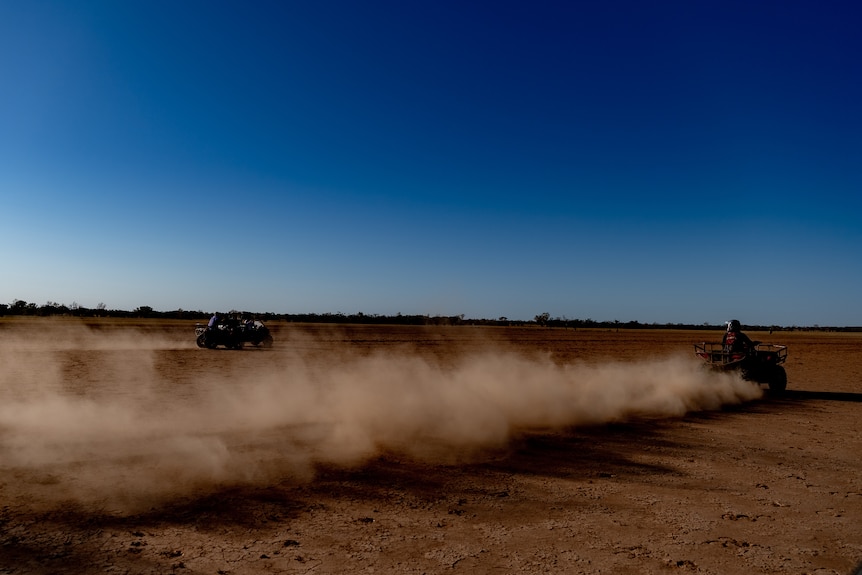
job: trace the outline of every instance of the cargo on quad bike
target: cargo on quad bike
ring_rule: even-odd
[[[198,323],[195,324],[196,343],[198,347],[212,349],[222,345],[229,349],[240,349],[247,343],[257,347],[270,348],[273,344],[273,338],[268,328],[261,321],[245,322],[228,319],[213,327]]]
[[[725,345],[719,342],[705,342],[694,345],[696,355],[703,360],[712,369],[719,371],[739,371],[744,380],[767,384],[771,391],[780,392],[786,390],[787,380],[786,371],[781,364],[785,362],[787,355],[787,349],[786,345],[768,344],[754,341],[752,346],[746,351],[727,350]]]

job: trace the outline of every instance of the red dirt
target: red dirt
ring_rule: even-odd
[[[786,332],[748,334],[754,339],[788,344],[788,392],[780,396],[762,395],[749,383],[702,374],[691,345],[722,334],[696,331],[606,331],[517,328],[271,325],[277,344],[270,350],[208,350],[195,348],[192,322],[106,321],[89,326],[73,320],[5,320],[0,327],[0,574],[49,573],[164,573],[211,574],[383,572],[556,573],[851,574],[862,560],[862,445],[858,424],[862,385],[862,334]]]

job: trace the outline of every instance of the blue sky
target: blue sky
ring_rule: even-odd
[[[862,325],[862,71],[861,9],[845,2],[413,2],[391,1],[347,2],[35,2],[0,2],[0,302],[75,302],[88,307],[177,309],[453,315],[531,319],[541,312],[568,318],[652,322],[718,323],[735,316],[745,324]]]

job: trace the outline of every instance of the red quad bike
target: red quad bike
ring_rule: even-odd
[[[712,369],[719,371],[739,371],[744,380],[768,384],[769,391],[780,392],[786,390],[787,380],[786,371],[782,365],[785,361],[787,356],[787,349],[786,345],[766,344],[756,341],[749,352],[727,351],[722,343],[706,342],[694,344],[695,354],[700,358]]]

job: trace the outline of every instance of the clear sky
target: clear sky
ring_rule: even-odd
[[[862,8],[846,1],[447,1],[68,1],[0,2],[0,303],[53,301],[90,307],[252,311],[454,315],[528,320],[545,311],[553,317],[649,322],[719,323],[734,316],[745,324],[862,325]]]

